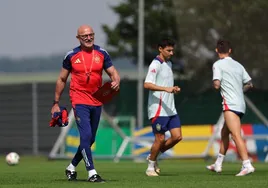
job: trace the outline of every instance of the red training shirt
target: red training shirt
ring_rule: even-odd
[[[113,65],[109,55],[107,51],[103,49],[96,45],[94,45],[91,52],[82,51],[80,46],[75,48],[67,53],[63,61],[62,67],[70,71],[71,75],[70,90],[70,99],[73,106],[76,104],[82,104],[96,106],[100,106],[103,104],[91,95],[98,90],[102,85],[102,72],[107,69]]]

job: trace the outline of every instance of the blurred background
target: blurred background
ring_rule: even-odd
[[[175,76],[175,81],[183,91],[175,97],[176,105],[183,127],[184,140],[163,156],[171,158],[202,158],[213,157],[217,154],[219,147],[219,132],[222,125],[221,110],[221,95],[211,89],[212,69],[212,64],[218,59],[214,51],[216,42],[220,37],[231,41],[233,49],[233,58],[237,60],[247,69],[253,80],[255,88],[246,94],[248,109],[242,121],[243,133],[252,160],[261,161],[268,161],[268,127],[268,106],[268,61],[266,57],[268,53],[268,36],[265,26],[268,20],[268,4],[266,0],[247,1],[215,0],[92,0],[60,0],[56,1],[50,0],[10,0],[1,2],[0,11],[1,32],[0,39],[0,154],[4,155],[12,151],[25,155],[43,155],[52,158],[60,158],[71,157],[79,144],[79,136],[75,124],[70,116],[70,125],[65,128],[49,128],[50,112],[54,95],[55,84],[65,53],[79,45],[75,37],[77,29],[81,24],[88,24],[92,26],[96,34],[95,43],[106,49],[111,55],[114,65],[119,71],[122,77],[120,94],[110,103],[104,106],[105,113],[102,117],[96,142],[92,148],[96,157],[113,158],[134,158],[146,156],[149,152],[153,137],[147,115],[147,100],[148,92],[142,89],[142,84],[149,64],[158,53],[156,46],[160,39],[167,36],[176,39],[176,53],[173,59],[173,68]],[[61,104],[66,106],[72,115],[67,86],[62,96]],[[239,157],[232,141],[228,155],[230,160],[236,161]]]

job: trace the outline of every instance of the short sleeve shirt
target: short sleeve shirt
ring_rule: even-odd
[[[162,91],[151,91],[150,89],[149,93],[148,102],[148,115],[149,119],[154,118],[158,116],[171,116],[177,114],[176,107],[175,109],[174,95],[173,93],[169,93]],[[158,86],[169,87],[173,87],[174,85],[174,78],[172,68],[172,63],[169,61],[165,62],[162,60],[157,56],[151,63],[149,67],[147,75],[145,81],[145,83],[152,83]]]
[[[223,103],[223,110],[232,110],[244,113],[246,108],[244,98],[243,87],[245,83],[250,82],[251,78],[245,69],[241,64],[234,60],[230,57],[226,57],[226,58],[216,61],[213,65],[213,80],[219,80],[221,83],[221,93],[223,100],[222,105]]]
[[[91,52],[82,51],[80,47],[75,48],[71,51],[67,53],[63,61],[62,68],[69,70],[71,74],[70,91],[70,98],[73,105],[78,104],[83,104],[95,106],[99,106],[103,104],[91,95],[100,88],[102,84],[102,72],[107,69],[113,65],[110,57],[106,50],[103,49],[96,45],[95,44]]]

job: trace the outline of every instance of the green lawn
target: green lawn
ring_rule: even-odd
[[[147,163],[135,163],[131,161],[124,161],[117,163],[99,160],[95,162],[95,166],[102,177],[107,180],[107,183],[102,184],[90,183],[85,181],[87,177],[87,172],[85,171],[83,162],[77,167],[78,177],[78,181],[74,182],[67,182],[64,172],[66,165],[70,162],[65,160],[49,161],[45,158],[39,157],[21,157],[21,158],[20,164],[16,166],[8,166],[5,162],[4,157],[0,157],[0,188],[67,188],[76,187],[74,188],[94,187],[139,188],[158,188],[162,187],[169,188],[210,188],[223,187],[234,188],[239,187],[243,188],[268,187],[268,164],[261,163],[255,164],[256,170],[254,174],[244,177],[235,177],[234,175],[239,171],[241,167],[239,163],[226,163],[223,168],[224,172],[220,175],[209,172],[205,170],[206,162],[194,160],[164,160],[160,161],[160,165],[162,172],[160,177],[147,177],[144,172],[147,166]]]

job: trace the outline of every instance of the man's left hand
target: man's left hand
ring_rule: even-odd
[[[114,81],[112,82],[111,83],[111,88],[117,91],[119,90],[119,83]]]

